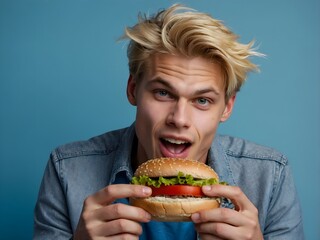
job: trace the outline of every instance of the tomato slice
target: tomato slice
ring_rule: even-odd
[[[167,195],[171,196],[175,195],[182,196],[186,196],[201,197],[205,196],[202,191],[201,187],[196,186],[184,185],[172,185],[168,186],[160,186],[159,188],[153,187],[151,187],[152,191],[152,196]]]

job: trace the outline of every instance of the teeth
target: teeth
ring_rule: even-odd
[[[165,140],[171,143],[176,144],[183,144],[188,143],[186,141],[178,140],[170,138],[165,138]]]

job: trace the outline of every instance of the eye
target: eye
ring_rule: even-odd
[[[165,90],[157,90],[156,92],[158,96],[163,97],[165,97],[169,95],[167,91]]]
[[[204,98],[199,98],[195,101],[200,105],[204,105],[203,106],[210,104],[209,103],[208,99]]]
[[[210,108],[211,104],[212,103],[214,102],[210,99],[202,97],[198,97],[200,98],[196,98],[193,102],[197,108],[201,109],[202,110],[206,110]]]
[[[157,89],[153,91],[154,93],[155,98],[162,101],[165,101],[173,99],[173,97],[167,90],[161,89]]]

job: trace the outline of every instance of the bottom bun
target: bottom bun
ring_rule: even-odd
[[[220,198],[212,198],[206,197],[202,198],[188,197],[180,197],[172,198],[168,197],[158,196],[159,197],[139,198],[130,198],[131,205],[142,208],[148,212],[152,215],[152,220],[160,221],[173,222],[191,221],[191,215],[196,212],[203,210],[218,208],[220,205]]]

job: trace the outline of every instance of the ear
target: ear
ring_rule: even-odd
[[[221,117],[220,122],[225,122],[231,115],[235,101],[236,97],[236,95],[235,95],[231,97],[230,97],[227,103],[226,104],[225,108]]]
[[[134,106],[136,106],[136,82],[133,78],[131,74],[128,79],[127,86],[127,97],[129,102]]]

